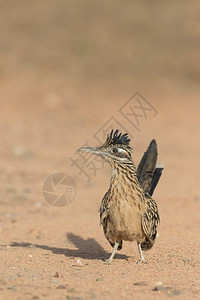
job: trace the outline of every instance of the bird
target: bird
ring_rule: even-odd
[[[156,202],[152,197],[153,193],[162,173],[163,168],[162,164],[156,165],[157,157],[157,145],[155,139],[151,141],[139,164],[137,170],[133,160],[133,149],[130,144],[131,141],[127,133],[122,134],[118,129],[111,131],[103,144],[97,147],[82,147],[77,150],[91,153],[102,157],[111,167],[111,174],[110,185],[101,202],[100,209],[100,224],[102,225],[105,237],[113,248],[112,254],[106,263],[111,263],[117,251],[122,249],[122,245],[123,241],[137,242],[140,258],[138,262],[147,263],[143,255],[143,251],[146,251],[152,248],[155,242],[157,234],[157,229],[160,219]]]

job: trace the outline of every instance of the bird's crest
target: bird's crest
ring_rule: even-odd
[[[131,141],[128,136],[128,133],[123,134],[119,132],[118,128],[115,132],[112,130],[109,135],[108,133],[105,143],[102,146],[102,147],[106,147],[112,145],[124,145],[128,148],[130,148],[130,141]]]

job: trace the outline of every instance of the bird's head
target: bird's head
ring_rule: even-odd
[[[130,144],[130,140],[128,136],[128,133],[123,134],[119,132],[118,128],[115,132],[111,131],[109,135],[108,135],[104,144],[98,147],[82,147],[77,150],[78,151],[82,151],[87,152],[103,157],[106,161],[112,165],[115,164],[121,164],[128,163],[132,162],[132,149],[129,144]]]

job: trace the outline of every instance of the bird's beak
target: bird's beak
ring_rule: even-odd
[[[85,152],[91,153],[95,155],[104,156],[106,155],[106,152],[102,150],[97,147],[82,147],[78,149],[77,152],[82,152],[80,151]]]

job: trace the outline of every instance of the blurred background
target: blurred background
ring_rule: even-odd
[[[78,186],[78,197],[76,201],[84,200],[82,195],[88,195],[88,188],[92,189],[96,198],[94,208],[109,184],[110,169],[106,167],[93,176],[92,181],[88,184],[77,168],[72,166],[68,157],[75,157],[75,150],[86,142],[97,145],[93,135],[113,116],[119,121],[119,110],[135,92],[139,91],[157,112],[155,116],[150,115],[141,121],[140,132],[121,118],[120,121],[126,130],[134,136],[132,143],[136,165],[152,138],[156,138],[159,151],[159,160],[165,164],[165,170],[157,194],[161,199],[175,197],[199,200],[199,157],[200,147],[199,130],[200,120],[199,116],[200,108],[199,92],[200,70],[200,6],[199,1],[194,1],[189,6],[188,1],[131,1],[53,0],[27,1],[1,0],[0,5],[0,118],[1,144],[0,155],[1,185],[5,193],[12,193],[12,187],[19,195],[25,187],[33,193],[35,201],[42,201],[41,190],[45,177],[56,171],[64,171],[74,177]]]
[[[155,0],[84,0],[0,0],[0,185],[0,226],[2,259],[0,284],[1,296],[5,299],[67,299],[127,299],[132,299],[134,294],[139,299],[155,299],[156,294],[153,283],[162,281],[168,288],[175,286],[174,295],[181,293],[189,300],[199,296],[199,214],[200,194],[199,190],[200,176],[199,168],[200,144],[199,132],[200,126],[200,2],[196,0],[191,2],[184,0],[163,1]],[[102,142],[112,127],[128,132],[132,140],[133,154],[136,166],[153,137],[158,142],[158,161],[164,163],[165,169],[154,195],[158,204],[161,222],[156,246],[144,256],[151,263],[147,267],[134,264],[138,257],[135,243],[126,243],[110,269],[102,261],[109,257],[111,249],[99,225],[99,204],[109,185],[110,179],[110,168],[94,158],[82,158],[75,151],[85,143],[95,146]],[[51,196],[67,194],[72,203],[58,209],[43,197],[44,182],[48,186]],[[51,186],[51,174],[67,174],[69,189],[64,190],[62,185]],[[170,290],[159,291],[156,299],[169,294]]]

